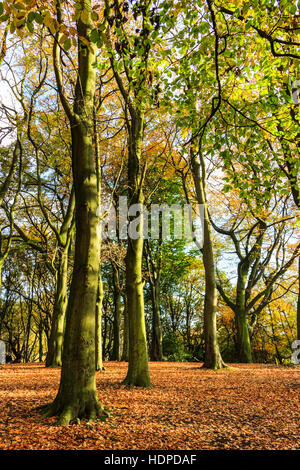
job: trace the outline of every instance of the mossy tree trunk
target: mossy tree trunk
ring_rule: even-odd
[[[95,419],[103,413],[103,408],[97,399],[95,376],[95,325],[100,253],[100,227],[97,209],[98,203],[98,189],[97,174],[95,166],[93,144],[93,112],[96,77],[93,65],[95,61],[95,53],[93,48],[88,48],[79,38],[78,47],[78,72],[73,109],[70,109],[62,92],[60,55],[58,47],[59,37],[54,46],[54,63],[58,87],[63,105],[70,119],[72,142],[72,161],[75,196],[75,224],[76,230],[74,267],[67,310],[60,386],[57,396],[46,412],[45,416],[58,415],[60,424],[65,425],[85,418],[89,420]],[[88,40],[92,28],[91,15],[91,0],[81,0],[77,3],[87,14],[86,24],[80,18],[77,22],[78,36]],[[58,21],[61,22],[60,11],[58,7]]]
[[[139,223],[137,227],[135,237],[129,231],[128,240],[128,245],[126,257],[126,284],[129,338],[129,360],[128,371],[124,383],[130,386],[141,386],[146,387],[150,385],[150,380],[148,368],[148,357],[146,333],[144,307],[144,300],[142,270],[143,246],[143,225],[144,221],[143,208],[143,204],[144,200],[142,187],[143,183],[143,177],[141,169],[141,149],[143,136],[144,118],[144,112],[131,110],[131,125],[129,129],[128,156],[128,181],[129,187],[128,192],[130,204],[139,208]],[[129,222],[133,221],[135,217],[129,217]]]
[[[203,246],[202,251],[205,276],[205,281],[204,318],[205,355],[204,364],[204,368],[219,369],[225,367],[219,348],[217,337],[217,326],[216,322],[217,318],[216,312],[217,302],[217,288],[215,274],[215,265],[213,249],[213,241],[210,220],[209,221],[208,207],[206,197],[206,174],[205,163],[201,152],[196,154],[191,150],[191,157],[190,161],[192,174],[198,203],[203,207],[203,219],[202,223],[203,231]]]

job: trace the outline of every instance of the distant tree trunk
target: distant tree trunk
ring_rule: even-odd
[[[104,325],[103,323],[102,346],[102,357],[104,361],[106,358],[106,349],[108,334],[108,325],[107,314],[105,314],[105,306],[102,313],[102,316]]]
[[[90,420],[94,419],[103,414],[104,410],[97,398],[95,375],[95,342],[96,330],[95,326],[100,254],[100,241],[101,233],[98,214],[98,189],[97,172],[95,167],[93,143],[93,113],[96,79],[94,64],[96,59],[94,47],[88,48],[79,38],[78,43],[78,74],[75,92],[73,112],[67,105],[66,98],[63,94],[61,82],[62,76],[60,68],[59,32],[54,45],[54,64],[58,86],[62,103],[70,119],[72,143],[72,161],[75,198],[75,222],[76,232],[74,266],[66,317],[66,326],[62,362],[60,386],[57,396],[46,412],[46,416],[58,415],[60,424],[65,425],[83,418]],[[84,24],[80,17],[77,21],[78,36],[88,41],[93,27],[91,19],[91,0],[80,0],[77,5],[88,14]],[[58,21],[61,22],[60,2],[57,2]]]
[[[144,128],[144,112],[132,110],[128,146],[128,191],[130,204],[135,205],[139,212],[139,223],[136,228],[135,236],[128,235],[128,245],[126,257],[126,284],[129,330],[129,358],[128,371],[124,383],[131,386],[141,386],[146,387],[150,386],[150,380],[148,368],[148,357],[144,307],[144,301],[142,271],[143,245],[143,225],[144,221],[143,208],[144,197],[142,188],[143,184],[143,177],[141,165],[141,152]],[[129,217],[131,221],[134,219]]]
[[[146,387],[150,385],[150,381],[148,369],[148,359],[145,322],[144,313],[144,306],[143,289],[141,265],[142,264],[143,240],[141,238],[137,240],[128,239],[128,249],[126,261],[126,285],[128,312],[129,334],[129,359],[128,372],[126,377],[124,383],[131,386],[141,386]]]
[[[0,258],[0,291],[1,293],[2,285],[2,271],[4,260],[3,262]]]
[[[42,322],[40,322],[38,334],[39,336],[39,362],[42,362],[43,360],[43,326]]]
[[[204,326],[205,348],[205,354],[204,367],[212,369],[219,369],[225,366],[220,353],[217,337],[216,312],[217,300],[217,291],[215,275],[215,265],[213,249],[213,242],[206,197],[206,173],[204,160],[202,155],[191,153],[191,167],[198,203],[203,206],[203,246],[202,250],[205,275],[205,289],[204,312]]]
[[[69,244],[65,247],[60,247],[58,257],[59,259],[57,273],[55,298],[51,328],[46,359],[46,367],[57,367],[62,365],[62,356],[63,342],[65,323],[65,317],[67,306],[67,284],[68,262],[68,258]]]
[[[244,363],[252,363],[252,354],[250,336],[249,331],[247,310],[245,307],[245,301],[246,291],[245,289],[248,271],[248,266],[244,267],[242,261],[239,265],[238,273],[237,290],[236,296],[235,317],[235,322],[237,333],[237,348],[238,358],[239,362]]]
[[[123,328],[123,344],[121,361],[125,361],[126,362],[128,361],[129,353],[129,336],[128,317],[127,304],[126,300],[126,296],[127,295],[123,296],[124,304],[123,317],[124,315]]]
[[[95,340],[95,361],[96,365],[95,367],[97,371],[104,369],[103,365],[102,336],[102,314],[103,292],[103,286],[101,273],[99,271],[98,288],[97,294],[96,313]]]
[[[120,289],[119,268],[113,263],[113,273],[114,295],[114,309],[113,332],[113,343],[112,360],[116,361],[120,361],[120,333],[121,311],[121,296]]]
[[[190,306],[189,303],[186,307],[186,339],[187,339],[186,343],[189,354],[190,353],[192,349],[191,344],[191,315]]]
[[[151,355],[151,361],[163,361],[162,338],[162,333],[160,311],[160,300],[159,283],[160,279],[155,279],[151,285],[152,303],[152,332]]]
[[[299,289],[297,303],[297,339],[300,340],[300,259],[299,257],[298,264],[298,287]]]
[[[31,288],[30,299],[28,305],[29,309],[27,318],[26,333],[25,342],[24,340],[23,358],[25,363],[30,361],[30,347],[31,327],[31,323],[33,316],[33,308],[34,284],[33,279],[31,282]]]
[[[247,313],[245,310],[235,311],[235,321],[237,332],[237,346],[238,358],[239,362],[244,363],[252,363],[252,353],[251,344],[248,325]]]

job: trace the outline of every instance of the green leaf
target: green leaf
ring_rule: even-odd
[[[4,3],[0,2],[0,16],[3,14],[4,10],[3,4]]]
[[[36,13],[31,11],[28,15],[27,17],[27,21],[31,23],[34,21],[35,17],[35,15]]]
[[[68,51],[71,47],[72,43],[70,38],[69,38],[64,42],[64,46],[63,46],[65,51]]]
[[[99,33],[97,29],[93,29],[90,34],[90,38],[91,42],[96,43],[97,43],[100,38],[100,37]]]
[[[227,184],[225,186],[224,184],[223,191],[225,193],[229,192],[232,188],[231,185]]]
[[[93,43],[97,44],[97,47],[100,48],[102,47],[103,43],[101,36],[101,35],[98,30],[99,29],[93,29],[90,34],[90,39]]]
[[[34,12],[34,20],[39,24],[43,24],[43,18],[41,14],[36,12],[35,14]]]
[[[0,16],[0,22],[4,22],[8,20],[9,19],[9,15],[7,14],[3,14],[5,15]]]
[[[33,23],[27,20],[26,25],[29,32],[32,33],[34,32],[34,28]]]

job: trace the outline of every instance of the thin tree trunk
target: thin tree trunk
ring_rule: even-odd
[[[238,358],[239,362],[244,363],[251,363],[252,361],[251,343],[250,338],[248,323],[248,319],[246,305],[246,283],[248,274],[249,266],[247,263],[240,262],[238,268],[238,275],[236,297],[235,318],[235,322],[237,333],[237,348]]]
[[[67,283],[68,261],[69,244],[59,250],[59,258],[57,275],[55,299],[51,329],[48,346],[48,350],[46,360],[46,367],[57,367],[62,365],[62,356],[63,342],[65,323],[65,317],[67,306]]]
[[[126,296],[127,295],[123,296],[124,306],[123,317],[124,315],[123,328],[123,344],[121,361],[125,361],[126,362],[128,361],[129,353],[129,335],[128,318],[128,314]]]
[[[102,340],[102,314],[103,292],[103,286],[101,273],[99,271],[98,288],[97,296],[96,311],[96,327],[95,350],[95,354],[96,370],[98,371],[104,369],[103,364]]]
[[[39,339],[39,362],[42,362],[43,360],[43,328],[42,321],[39,326],[39,333],[38,331]]]
[[[113,268],[113,272],[114,294],[114,309],[113,332],[113,343],[112,360],[116,361],[120,361],[120,333],[121,311],[121,298],[119,280],[119,271],[118,267],[114,265]]]
[[[162,333],[160,313],[160,306],[159,285],[159,281],[155,280],[151,286],[152,298],[152,333],[151,356],[151,361],[163,361],[162,338]]]

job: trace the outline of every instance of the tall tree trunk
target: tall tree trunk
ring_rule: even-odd
[[[76,232],[74,266],[66,317],[66,326],[63,351],[61,377],[59,391],[54,401],[46,412],[46,416],[59,415],[59,423],[63,425],[85,418],[89,420],[94,419],[103,414],[104,409],[97,399],[95,375],[95,325],[100,255],[100,241],[101,233],[98,214],[98,189],[97,172],[95,167],[93,145],[93,112],[96,78],[95,70],[93,65],[96,59],[94,48],[86,46],[79,38],[87,40],[93,27],[91,19],[91,0],[79,0],[78,5],[88,14],[84,24],[80,18],[77,22],[78,40],[78,72],[73,111],[68,108],[65,96],[62,95],[61,76],[58,62],[60,58],[56,40],[54,47],[54,62],[57,80],[62,101],[70,119],[72,142],[72,162],[75,197],[75,224]]]
[[[48,346],[48,350],[46,358],[46,367],[57,367],[62,365],[62,356],[63,342],[65,323],[65,317],[67,306],[67,282],[68,258],[69,244],[64,247],[60,247],[56,284],[56,288],[55,299],[51,329]]]
[[[202,250],[205,275],[205,289],[204,312],[204,326],[205,348],[205,354],[204,367],[212,369],[219,369],[225,366],[220,353],[217,337],[216,312],[217,300],[217,291],[215,275],[215,265],[213,249],[213,243],[211,227],[208,213],[208,209],[206,197],[206,177],[205,164],[202,155],[191,153],[191,166],[198,204],[203,205],[203,246]]]
[[[144,220],[143,209],[143,177],[141,167],[141,149],[143,136],[144,118],[144,113],[139,111],[132,112],[128,146],[128,168],[129,200],[131,205],[135,204],[140,210],[139,219],[139,223],[136,229],[138,236],[134,237],[128,236],[128,245],[126,257],[126,285],[129,331],[129,358],[128,371],[124,383],[131,386],[141,386],[145,387],[150,386],[150,380],[148,368],[148,357],[144,307],[143,283],[142,274],[143,242],[143,224]]]

